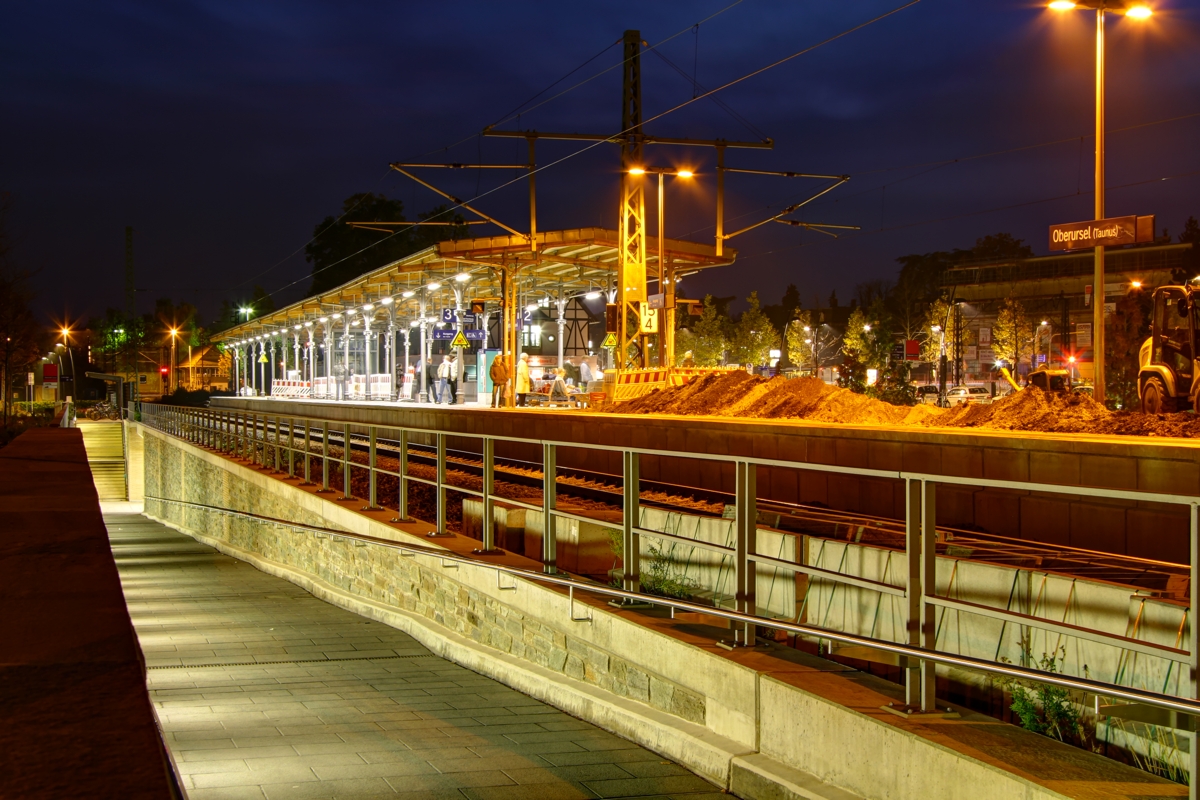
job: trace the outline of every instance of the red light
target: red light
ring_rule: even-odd
[[[1071,356],[1067,359],[1069,363],[1073,364],[1077,361],[1076,360],[1075,356]]]
[[[166,375],[169,371],[167,367],[160,367],[160,372],[162,375]]]

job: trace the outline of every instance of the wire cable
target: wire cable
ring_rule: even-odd
[[[768,71],[894,15],[917,4],[921,0],[910,0],[905,3],[879,15],[793,53],[785,57],[670,108],[643,121],[641,125],[659,120],[692,104]],[[612,140],[607,139],[592,143],[562,157],[530,171],[527,175],[511,179],[473,198],[472,203],[497,192],[526,178],[557,166]],[[415,226],[398,230],[348,256],[287,284],[268,294],[272,296],[366,251]],[[428,218],[433,219],[452,212],[462,207],[461,202],[445,209],[441,212]],[[638,125],[616,133],[613,138],[632,132]],[[733,7],[744,0],[739,0],[717,14]]]

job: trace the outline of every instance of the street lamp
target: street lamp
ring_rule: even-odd
[[[674,272],[666,270],[664,222],[665,213],[664,204],[664,188],[665,176],[669,175],[687,180],[695,176],[691,169],[681,169],[675,170],[656,167],[634,167],[629,170],[631,175],[654,174],[658,176],[658,279],[659,293],[663,295],[663,306],[659,317],[660,321],[658,340],[658,356],[659,366],[674,366],[666,364],[668,356],[673,363],[674,357],[674,316],[672,312],[674,307]]]
[[[1061,12],[1079,9],[1096,11],[1097,24],[1096,35],[1095,166],[1095,197],[1094,216],[1096,220],[1104,219],[1105,213],[1105,22],[1106,12],[1123,13],[1128,17],[1137,20],[1146,20],[1154,13],[1144,2],[1118,0],[1053,0],[1047,5],[1050,9]],[[1105,400],[1105,383],[1104,364],[1105,342],[1104,319],[1105,247],[1097,245],[1094,249],[1093,302],[1093,360],[1094,366],[1093,397],[1102,404]]]
[[[171,373],[168,382],[168,388],[170,388],[175,384],[176,378],[176,342],[179,329],[173,328],[169,330],[171,337]]]
[[[73,392],[77,390],[74,384],[74,380],[76,373],[73,357],[73,351],[70,344],[69,338],[71,331],[68,327],[64,326],[60,331],[63,337],[65,349],[67,349],[72,367],[72,390]],[[60,375],[60,384],[63,378]]]

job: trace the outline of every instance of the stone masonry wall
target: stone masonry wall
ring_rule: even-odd
[[[146,512],[163,520],[206,535],[315,576],[347,592],[420,615],[477,642],[701,725],[705,724],[706,704],[702,695],[578,639],[555,626],[536,619],[451,577],[455,570],[428,569],[395,550],[158,500],[165,498],[234,510],[326,528],[339,528],[324,517],[291,503],[281,494],[260,489],[226,469],[195,456],[152,433],[145,438]]]

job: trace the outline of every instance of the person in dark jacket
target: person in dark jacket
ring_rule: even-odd
[[[504,394],[509,378],[509,369],[504,354],[498,354],[492,363],[489,374],[493,384],[491,407],[495,408],[503,406]]]

